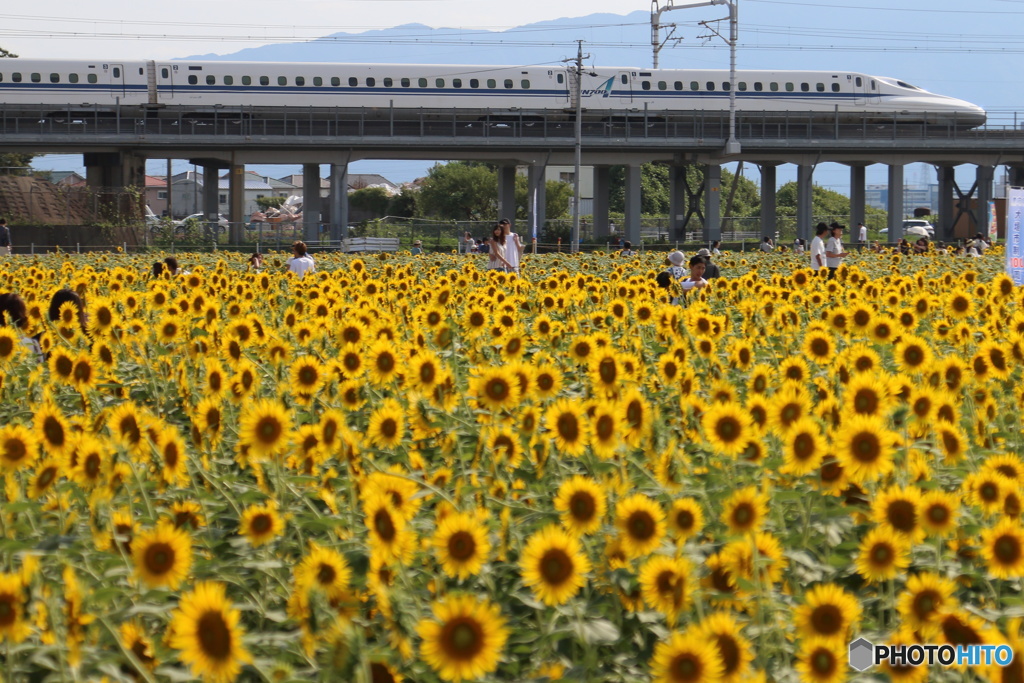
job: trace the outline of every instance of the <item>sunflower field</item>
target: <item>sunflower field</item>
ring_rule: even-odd
[[[527,256],[521,276],[483,270],[484,261],[460,255],[317,256],[318,271],[297,280],[272,256],[266,272],[249,272],[241,254],[178,254],[187,274],[150,278],[149,255],[51,256],[0,259],[0,293],[17,292],[27,304],[27,326],[0,325],[0,676],[5,681],[356,681],[361,683],[463,681],[782,682],[1024,680],[1024,452],[1020,416],[1024,401],[1024,294],[1003,273],[999,248],[981,258],[865,254],[849,260],[832,282],[816,276],[792,254],[724,255],[718,262],[725,275],[678,306],[655,282],[664,254]],[[847,666],[847,644],[860,635],[876,643],[1007,644],[1016,655],[1010,667],[876,667],[860,675]],[[85,327],[70,303],[48,318],[51,295],[66,287],[85,300]]]

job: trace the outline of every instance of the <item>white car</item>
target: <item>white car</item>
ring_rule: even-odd
[[[919,219],[904,220],[902,226],[904,234],[921,234],[920,229],[923,229],[929,238],[934,238],[934,226],[925,220]],[[884,228],[879,231],[880,234],[888,234],[888,228]],[[911,232],[910,228],[920,228]]]

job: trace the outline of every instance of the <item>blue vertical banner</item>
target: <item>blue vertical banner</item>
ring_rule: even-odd
[[[1012,187],[1007,189],[1006,232],[1006,264],[1007,272],[1017,286],[1024,285],[1024,238],[1022,238],[1022,217],[1024,217],[1024,187]]]

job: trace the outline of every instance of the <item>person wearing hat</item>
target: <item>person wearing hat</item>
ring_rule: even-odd
[[[833,223],[831,227],[831,236],[828,240],[825,247],[826,265],[829,271],[828,279],[833,279],[836,271],[842,264],[844,258],[849,254],[843,250],[843,245],[841,239],[844,227],[837,223]]]
[[[705,262],[705,270],[703,274],[704,279],[709,280],[715,278],[721,277],[720,271],[717,265],[712,262],[711,252],[707,248],[703,248],[698,251],[696,255],[702,257]]]
[[[422,253],[422,240],[415,240],[411,251],[412,255],[418,255]]]

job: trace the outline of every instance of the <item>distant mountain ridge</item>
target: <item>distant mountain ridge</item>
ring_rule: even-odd
[[[315,40],[288,43],[270,44],[226,54],[192,55],[183,59],[230,61],[378,63],[513,64],[560,64],[562,60],[575,56],[577,39],[584,39],[584,50],[592,55],[591,63],[603,66],[620,65],[646,66],[650,64],[650,14],[645,11],[636,11],[626,15],[599,13],[581,17],[541,21],[502,31],[453,28],[433,28],[417,23],[357,33],[338,32]]]

